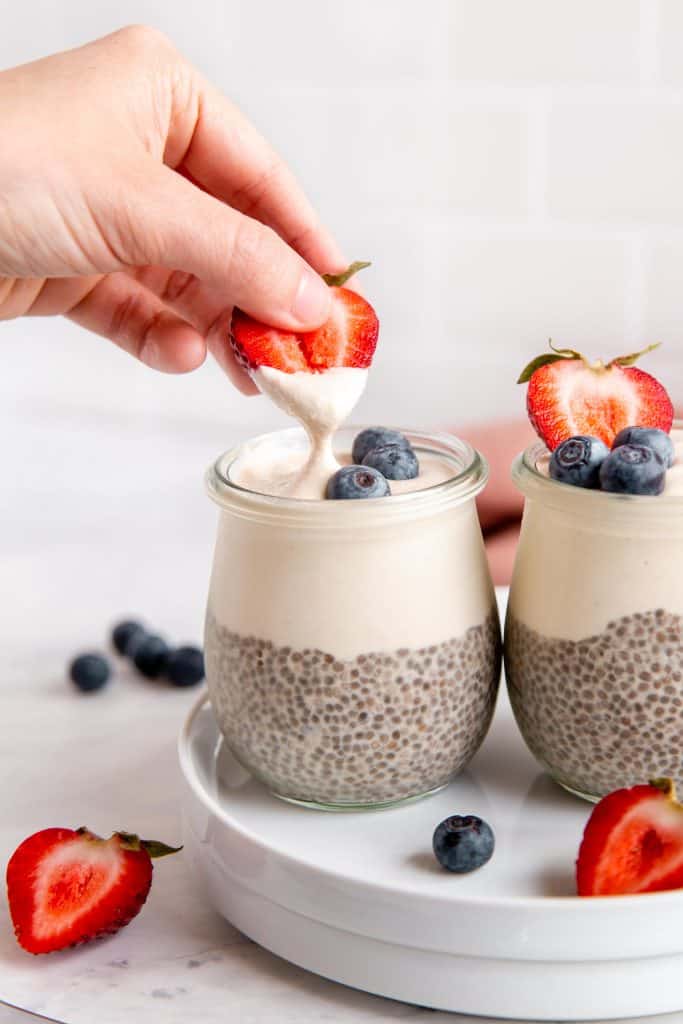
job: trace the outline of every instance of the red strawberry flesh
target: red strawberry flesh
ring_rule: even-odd
[[[371,363],[377,342],[379,324],[374,310],[362,296],[348,288],[331,287],[332,301],[330,317],[319,329],[309,332],[295,332],[280,330],[256,320],[239,310],[234,310],[231,327],[231,342],[237,359],[245,368],[253,370],[261,366],[267,366],[287,373],[302,372],[321,372],[334,367],[367,368]]]
[[[585,830],[577,862],[577,889],[580,896],[631,894],[683,888],[683,808],[671,794],[654,785],[642,785],[616,791],[603,798],[594,808]]]
[[[147,843],[124,833],[116,833],[106,841],[85,830],[52,828],[43,830],[25,840],[12,855],[6,873],[9,907],[17,939],[24,949],[34,954],[45,953],[79,944],[120,929],[136,916],[147,898],[152,880],[152,865],[150,854],[157,847],[164,852],[176,852],[161,844]]]
[[[670,432],[673,419],[673,408],[669,396],[659,381],[639,368],[614,365],[596,370],[579,361],[563,360],[541,367],[530,378],[527,396],[527,406],[530,419],[537,432],[551,451],[570,436],[587,435],[597,437],[610,447],[619,431],[628,426],[656,427]]]

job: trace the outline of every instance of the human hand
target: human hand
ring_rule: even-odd
[[[0,73],[0,320],[27,315],[63,314],[111,340],[155,369],[185,373],[204,362],[207,345],[234,382],[246,393],[256,389],[233,360],[227,334],[233,304],[277,327],[312,330],[327,318],[330,299],[319,273],[339,270],[345,262],[284,164],[238,110],[187,63],[163,35],[154,30],[134,25],[83,47]]]

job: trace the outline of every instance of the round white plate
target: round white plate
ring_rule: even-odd
[[[683,1009],[683,892],[589,899],[574,896],[574,860],[591,806],[561,790],[539,769],[520,739],[504,691],[487,741],[466,772],[439,794],[415,804],[377,812],[334,814],[294,807],[273,797],[237,764],[224,746],[209,703],[203,698],[192,712],[180,738],[185,844],[214,906],[237,927],[266,948],[306,969],[356,988],[424,1006],[489,1016],[546,1020],[582,1020],[654,1014]],[[430,846],[435,824],[452,813],[475,813],[489,821],[496,835],[496,849],[490,864],[466,877],[449,874],[436,863]]]

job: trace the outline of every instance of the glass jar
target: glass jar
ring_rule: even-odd
[[[483,458],[464,442],[447,435],[408,434],[419,456],[430,452],[453,468],[452,478],[422,490],[373,500],[347,501],[300,500],[269,496],[243,489],[231,480],[231,468],[265,444],[300,447],[307,444],[304,432],[295,429],[264,436],[222,456],[207,473],[208,491],[221,510],[207,613],[205,647],[207,680],[212,704],[225,740],[235,757],[276,795],[297,803],[331,809],[377,808],[428,794],[446,785],[476,752],[490,725],[500,674],[500,639],[498,617],[474,501],[486,482],[488,470]],[[350,451],[354,431],[342,429],[334,441],[340,451]]]
[[[547,452],[538,442],[515,460],[512,477],[525,497],[521,534],[513,573],[505,631],[505,670],[510,698],[519,728],[531,752],[561,785],[585,799],[595,800],[615,789],[645,782],[656,776],[670,776],[683,784],[683,498],[666,494],[653,497],[622,495],[584,489],[552,481],[537,468]]]

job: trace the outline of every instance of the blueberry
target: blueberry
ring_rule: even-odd
[[[147,678],[156,680],[165,670],[170,650],[166,642],[160,637],[156,635],[146,635],[131,649],[130,644],[126,652],[131,658],[137,670]]]
[[[552,479],[583,488],[600,488],[600,467],[609,454],[609,450],[603,442],[595,437],[579,435],[563,441],[552,453],[549,465],[549,474]]]
[[[122,655],[126,653],[126,649],[134,638],[140,639],[146,632],[145,628],[138,621],[132,620],[124,620],[117,624],[112,631],[111,636],[111,641],[116,651]]]
[[[660,457],[667,467],[672,466],[675,460],[675,451],[673,442],[669,434],[662,430],[655,428],[647,428],[634,426],[625,428],[618,433],[612,445],[612,449],[628,444],[648,447],[653,449]]]
[[[69,668],[69,675],[76,687],[83,692],[93,692],[102,688],[110,678],[111,672],[108,660],[102,655],[95,653],[86,653],[76,657],[72,662]]]
[[[204,677],[204,659],[202,650],[193,646],[184,646],[171,651],[166,662],[165,673],[170,682],[177,686],[192,686],[200,682]]]
[[[433,848],[436,858],[444,868],[457,873],[467,873],[484,865],[492,856],[495,843],[493,832],[489,825],[479,817],[472,815],[463,816],[455,815],[444,820],[436,827],[433,837]]]
[[[375,469],[359,465],[344,466],[329,479],[326,490],[326,498],[331,499],[352,499],[379,498],[390,494],[389,484],[383,475]]]
[[[407,447],[395,444],[387,444],[371,449],[364,457],[363,464],[379,471],[386,478],[392,480],[398,480],[413,479],[419,475],[419,463],[414,451],[411,447]]]
[[[401,432],[387,428],[377,427],[363,429],[355,438],[352,449],[352,459],[355,464],[361,464],[369,451],[374,448],[388,444],[396,444],[406,447],[410,447],[410,442]]]
[[[659,495],[664,488],[666,468],[665,463],[652,448],[642,445],[623,444],[614,449],[604,461],[600,471],[601,488],[607,492],[646,495]]]

